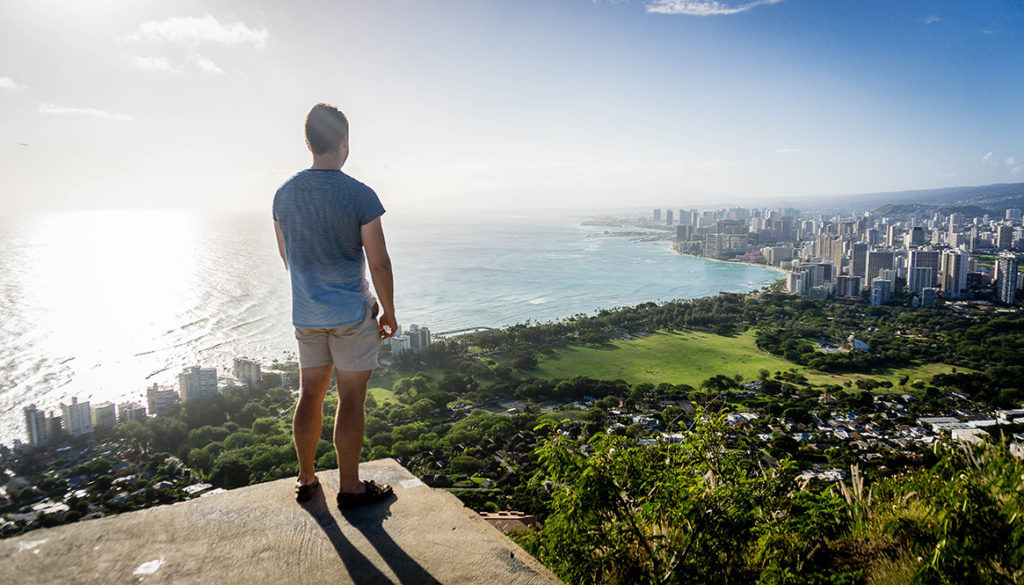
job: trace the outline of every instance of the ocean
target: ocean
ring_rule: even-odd
[[[278,255],[269,213],[216,216],[181,211],[83,211],[0,219],[0,444],[26,438],[22,407],[34,402],[42,410],[59,412],[61,402],[144,400],[145,388],[155,383],[177,385],[177,374],[185,367],[201,364],[229,373],[233,357],[246,356],[268,362],[294,355],[288,276]],[[628,236],[609,236],[604,233],[639,230],[585,225],[583,218],[506,214],[419,214],[388,212],[383,221],[396,279],[396,308],[400,325],[418,324],[438,333],[477,326],[500,327],[523,322],[544,322],[607,308],[757,289],[780,278],[780,273],[765,268],[676,255],[665,241],[651,242]]]

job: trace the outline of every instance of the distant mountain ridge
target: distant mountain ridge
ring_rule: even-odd
[[[878,213],[892,215],[917,211],[933,211],[943,213],[959,212],[969,216],[986,214],[1002,215],[1007,208],[1024,208],[1024,182],[1019,183],[1006,183],[978,186],[963,186],[933,189],[843,195],[832,197],[814,197],[819,206],[828,210],[857,210],[876,209]]]

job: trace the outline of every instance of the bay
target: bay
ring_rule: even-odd
[[[146,387],[154,383],[175,385],[181,368],[199,364],[229,372],[233,357],[246,356],[267,362],[294,354],[288,276],[278,255],[269,213],[219,216],[177,211],[85,211],[14,217],[0,222],[0,443],[25,438],[22,407],[28,404],[59,412],[59,404],[75,397],[93,402],[143,400]],[[436,333],[478,326],[500,327],[523,322],[544,322],[613,307],[753,290],[779,279],[779,272],[760,267],[713,261],[674,254],[667,242],[636,241],[634,237],[604,235],[620,229],[583,225],[582,218],[524,214],[388,213],[383,219],[396,277],[396,304],[400,325],[419,324]]]

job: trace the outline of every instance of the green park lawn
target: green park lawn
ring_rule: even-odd
[[[755,379],[762,368],[772,371],[796,370],[815,384],[841,383],[865,377],[891,380],[894,384],[905,374],[911,383],[918,379],[928,380],[935,374],[948,372],[954,368],[944,364],[934,364],[905,368],[887,368],[862,373],[829,374],[801,366],[758,349],[755,343],[753,329],[733,336],[722,336],[700,331],[660,332],[639,339],[614,341],[603,346],[573,346],[556,350],[553,356],[542,357],[534,374],[548,378],[566,378],[578,375],[607,380],[622,379],[632,384],[644,382],[698,385],[704,380],[717,374],[740,375],[746,380]]]

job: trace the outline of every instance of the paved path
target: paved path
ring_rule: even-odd
[[[283,585],[469,584],[552,585],[561,582],[525,552],[447,492],[429,488],[391,459],[361,464],[362,477],[395,486],[395,497],[374,506],[341,513],[334,503],[338,480],[334,470],[318,473],[324,487],[313,500],[301,506],[293,501],[292,479],[279,480],[166,506],[31,532],[12,539],[0,540],[0,584],[25,585],[103,584],[136,583],[150,584]]]

